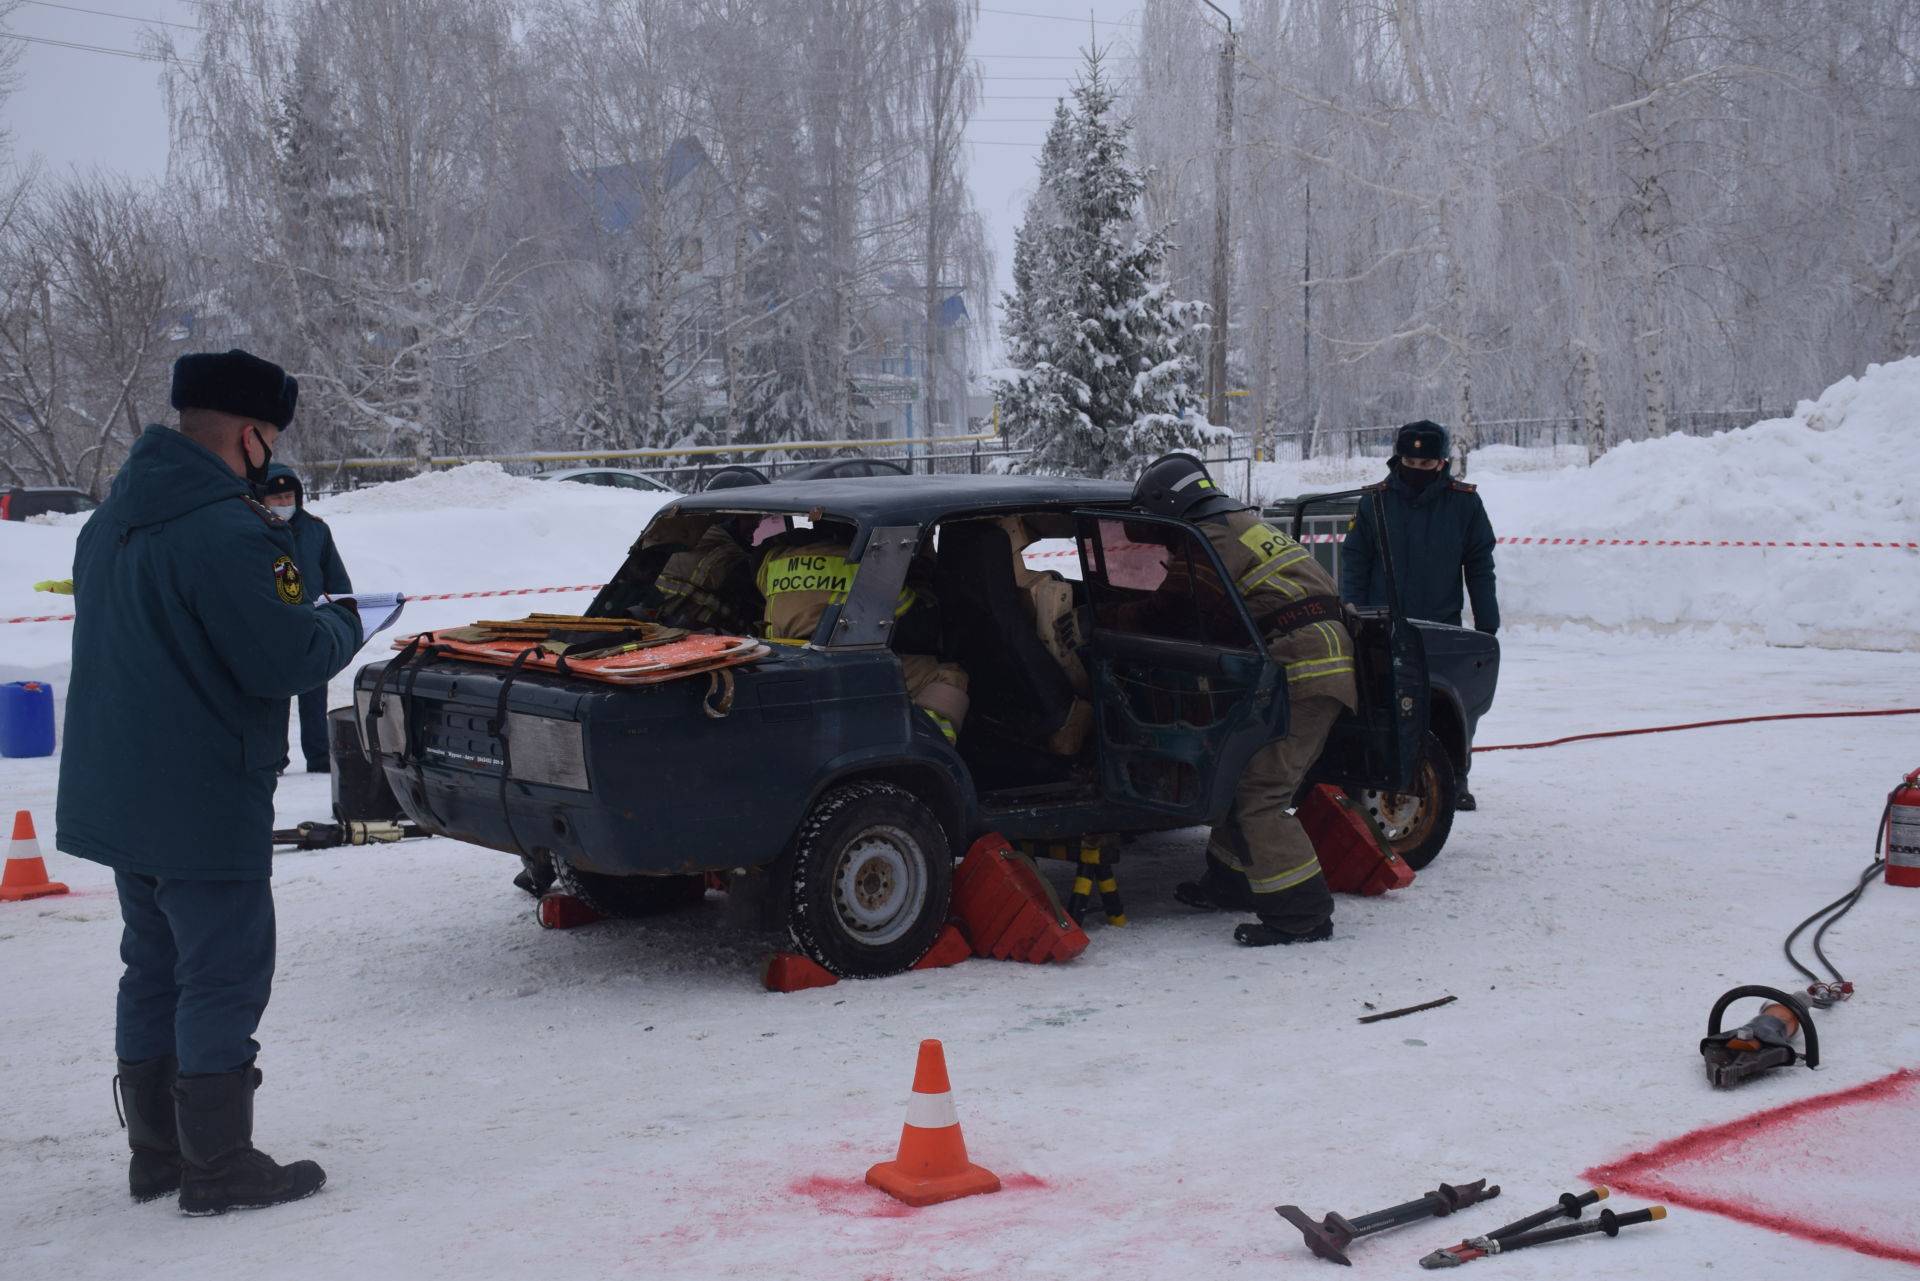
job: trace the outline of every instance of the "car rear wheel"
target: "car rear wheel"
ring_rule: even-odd
[[[788,931],[798,949],[833,973],[850,978],[878,977],[901,972],[927,953],[946,917],[951,893],[951,857],[945,833],[931,811],[908,791],[888,782],[870,781],[843,785],[827,792],[806,816],[793,842]]]
[[[1404,793],[1361,791],[1359,801],[1380,826],[1393,851],[1415,871],[1426,868],[1440,852],[1449,836],[1454,816],[1456,791],[1452,761],[1437,736],[1430,732],[1425,735],[1415,766],[1411,791]]]

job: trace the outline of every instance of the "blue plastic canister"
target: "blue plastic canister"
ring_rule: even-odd
[[[54,703],[52,686],[45,682],[28,682],[0,683],[0,756],[18,758],[51,756],[55,746]]]

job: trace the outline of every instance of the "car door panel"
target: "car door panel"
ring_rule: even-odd
[[[1220,593],[1225,571],[1203,536],[1184,522],[1083,511],[1078,516],[1081,566],[1093,618],[1087,651],[1092,685],[1101,788],[1111,802],[1202,823],[1224,812],[1246,760],[1260,747],[1288,730],[1282,671],[1268,656],[1236,593]]]

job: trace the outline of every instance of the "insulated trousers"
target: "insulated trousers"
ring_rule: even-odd
[[[1304,933],[1331,918],[1333,903],[1312,844],[1289,807],[1300,783],[1318,758],[1345,705],[1336,697],[1311,695],[1291,702],[1289,735],[1264,746],[1250,758],[1238,782],[1229,816],[1211,831],[1208,855],[1246,878],[1261,920],[1293,933]]]
[[[180,1076],[207,1076],[239,1071],[251,1062],[260,1048],[252,1038],[270,997],[275,961],[275,916],[270,880],[205,880],[148,876],[116,869],[115,878],[124,923],[121,956],[126,968],[119,985],[116,1027],[117,1057],[130,1063],[175,1055]]]
[[[329,731],[327,717],[327,687],[323,685],[297,696],[300,741],[304,764],[310,767],[317,762],[327,762],[330,758]]]

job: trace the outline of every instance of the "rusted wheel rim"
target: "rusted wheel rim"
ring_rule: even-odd
[[[834,911],[842,927],[850,937],[866,945],[881,946],[897,940],[911,929],[921,913],[929,889],[925,853],[910,833],[890,825],[877,825],[864,829],[848,842],[836,863],[832,879]]]
[[[1417,847],[1429,836],[1438,817],[1438,805],[1435,799],[1438,783],[1433,766],[1423,758],[1416,770],[1414,782],[1417,790],[1411,793],[1368,791],[1362,792],[1362,801],[1369,814],[1379,823],[1387,840],[1398,854]]]

